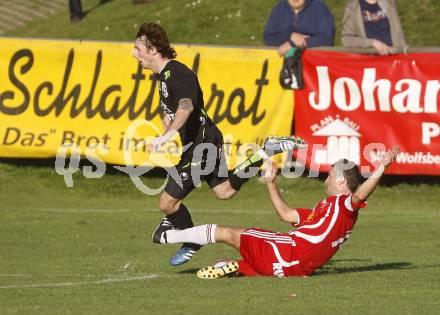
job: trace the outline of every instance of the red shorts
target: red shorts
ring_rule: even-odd
[[[294,252],[295,242],[289,234],[283,233],[278,233],[266,230],[255,228],[251,228],[242,232],[240,240],[240,250],[243,260],[238,260],[239,266],[238,273],[248,276],[252,276],[261,275],[282,277],[292,275],[302,275],[303,273],[299,265],[299,261],[294,256]]]

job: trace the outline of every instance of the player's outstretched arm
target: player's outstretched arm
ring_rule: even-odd
[[[379,183],[380,179],[382,176],[386,168],[393,162],[400,151],[399,147],[395,146],[391,149],[387,150],[386,154],[381,158],[381,162],[377,168],[369,178],[362,184],[358,188],[353,194],[352,199],[353,204],[358,204],[361,202],[365,201],[373,192]]]
[[[280,192],[275,182],[277,171],[277,166],[273,161],[270,166],[268,166],[265,178],[268,190],[272,204],[278,215],[281,220],[285,222],[296,224],[299,222],[299,217],[298,212],[294,209],[290,208],[281,196]]]

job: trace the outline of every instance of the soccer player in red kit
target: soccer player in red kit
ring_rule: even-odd
[[[397,146],[386,152],[381,158],[380,164],[369,178],[361,184],[361,176],[358,166],[347,160],[340,160],[333,165],[325,182],[325,186],[327,197],[316,204],[313,209],[299,208],[290,208],[281,196],[275,182],[276,174],[276,165],[272,166],[266,177],[268,190],[273,206],[282,221],[290,223],[296,228],[288,233],[280,233],[254,228],[245,229],[234,227],[225,227],[212,224],[203,225],[183,230],[164,229],[158,238],[153,241],[157,243],[178,243],[189,242],[203,245],[222,242],[234,247],[241,252],[242,259],[237,261],[231,261],[203,268],[198,273],[199,278],[215,278],[235,274],[249,276],[259,275],[284,277],[293,276],[309,276],[317,269],[327,263],[340,247],[342,243],[350,237],[358,216],[358,211],[365,207],[367,198],[372,194],[385,170],[395,159],[400,150]]]

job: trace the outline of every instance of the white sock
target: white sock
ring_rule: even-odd
[[[215,243],[215,233],[217,225],[215,224],[205,224],[207,225],[202,225],[182,230],[169,230],[165,232],[166,236],[167,243],[193,243],[201,245],[211,244]]]

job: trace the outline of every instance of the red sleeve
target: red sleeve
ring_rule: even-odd
[[[313,209],[303,208],[297,208],[295,209],[298,213],[299,217],[299,222],[296,224],[291,223],[293,227],[296,227],[303,224],[307,219],[307,218]]]
[[[345,207],[350,211],[355,211],[360,209],[361,208],[365,208],[367,204],[366,201],[365,201],[358,203],[354,203],[352,200],[352,195],[348,195],[344,202]]]

